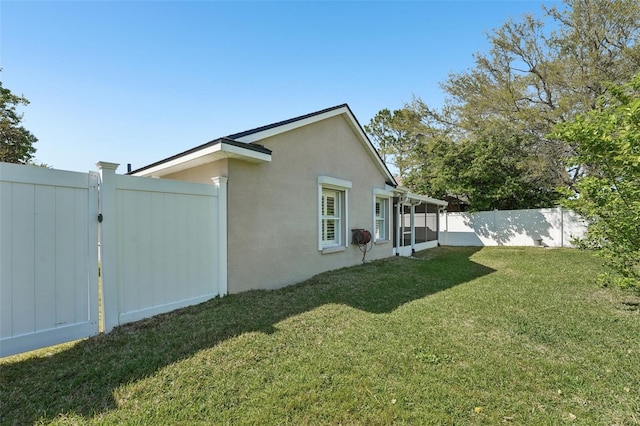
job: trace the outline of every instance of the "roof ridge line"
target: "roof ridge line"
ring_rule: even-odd
[[[296,117],[265,125],[225,136],[225,138],[234,139],[241,138],[253,134],[285,125],[289,124],[319,115],[335,110],[345,107],[350,110],[350,109],[347,103],[343,103],[332,107],[321,110]]]

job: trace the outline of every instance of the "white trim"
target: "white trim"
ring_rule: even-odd
[[[161,176],[218,160],[224,158],[235,158],[242,159],[246,161],[258,163],[271,161],[271,155],[249,149],[240,147],[223,142],[210,146],[174,159],[143,170],[132,175],[135,176]]]
[[[342,225],[342,205],[343,191],[322,186],[322,203],[320,207],[320,211],[322,224],[322,244],[323,248],[336,246],[340,244],[342,240],[341,235]],[[329,231],[327,228],[330,222],[333,224],[333,238],[329,238]],[[333,214],[329,214],[328,209],[329,200],[333,200]]]
[[[374,196],[383,197],[392,197],[394,196],[394,192],[391,190],[386,189],[374,188],[373,191]]]
[[[349,189],[352,188],[352,182],[346,180],[328,176],[318,176],[318,192],[317,215],[318,216],[317,229],[318,251],[334,252],[326,250],[334,247],[348,247],[349,241],[349,222],[348,218],[349,206]],[[340,202],[340,227],[343,233],[338,245],[330,247],[323,246],[322,235],[322,193],[323,189],[331,189],[342,193],[343,198]]]
[[[222,297],[228,294],[228,209],[227,190],[228,178],[223,176],[216,176],[211,179],[217,190],[218,199],[217,200],[218,212],[217,233],[218,255],[218,278],[219,282],[218,295]]]
[[[370,140],[364,132],[355,117],[347,106],[343,106],[320,114],[316,114],[306,118],[294,121],[290,123],[270,128],[243,136],[235,139],[240,142],[252,143],[267,138],[271,137],[336,116],[343,115],[349,125],[359,137],[362,143],[367,146],[369,153],[389,182],[395,183],[395,180],[382,160]]]
[[[413,201],[419,201],[431,204],[434,204],[442,206],[448,206],[448,203],[446,201],[437,199],[431,197],[415,194],[410,192],[408,188],[399,186],[394,189],[394,193],[402,197],[407,199],[406,203]]]
[[[337,108],[331,109],[322,113],[313,114],[306,118],[300,119],[284,124],[269,127],[264,130],[251,133],[234,139],[235,141],[249,144],[255,142],[287,132],[327,119],[341,115],[366,148],[372,159],[388,182],[395,184],[396,182],[393,176],[382,160],[379,154],[347,105]],[[239,158],[247,161],[259,163],[271,161],[271,155],[250,150],[222,142],[213,146],[207,147],[135,173],[134,176],[161,176],[197,166],[223,158]]]
[[[322,255],[327,254],[342,252],[346,250],[346,247],[341,245],[337,246],[335,246],[323,248],[321,251]]]
[[[352,188],[352,182],[345,180],[328,176],[318,176],[318,184],[323,186],[323,187],[336,189],[343,190]]]
[[[410,206],[410,244],[413,252],[415,250],[415,204],[412,203]]]
[[[391,239],[391,230],[392,228],[390,224],[393,222],[392,218],[391,199],[392,193],[375,188],[373,189],[372,206],[372,230],[374,241],[374,243],[378,243],[388,241]],[[384,222],[383,238],[376,238],[376,225],[377,221],[376,208],[376,204],[378,199],[384,200],[386,205],[383,218]]]
[[[394,213],[396,226],[394,230],[395,234],[395,239],[394,246],[395,244],[394,254],[398,254],[398,250],[400,249],[401,232],[402,226],[400,222],[401,216],[400,210],[402,207],[402,205],[399,201],[396,205]]]
[[[251,143],[286,132],[336,116],[341,114],[345,114],[349,110],[345,107],[334,109],[323,113],[314,115],[310,117],[275,127],[269,128],[265,130],[249,134],[245,136],[234,139],[240,142]]]

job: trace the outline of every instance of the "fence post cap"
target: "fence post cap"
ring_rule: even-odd
[[[96,163],[97,168],[100,170],[114,170],[114,171],[118,168],[119,164],[120,163],[114,163],[108,162],[100,161]]]

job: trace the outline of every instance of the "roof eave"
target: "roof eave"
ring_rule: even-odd
[[[154,176],[161,177],[184,170],[223,159],[232,158],[254,163],[262,163],[271,161],[271,151],[263,147],[252,145],[241,144],[230,139],[223,138],[211,142],[197,149],[186,152],[138,170],[133,171],[129,174],[136,176]]]
[[[420,195],[410,192],[409,188],[402,186],[397,186],[393,191],[400,196],[408,198],[410,200],[421,201],[430,204],[434,204],[445,207],[448,206],[448,202],[438,199],[422,195]]]
[[[355,132],[366,146],[370,155],[380,170],[386,177],[386,181],[393,186],[398,186],[393,176],[366,134],[355,116],[347,104],[343,104],[322,111],[260,128],[237,134],[228,136],[239,142],[254,143],[264,139],[305,126],[336,116],[343,115],[347,117],[347,121]]]

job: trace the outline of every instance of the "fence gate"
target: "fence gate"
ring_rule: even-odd
[[[97,255],[98,173],[81,173],[0,163],[0,357],[98,334],[98,260]]]

